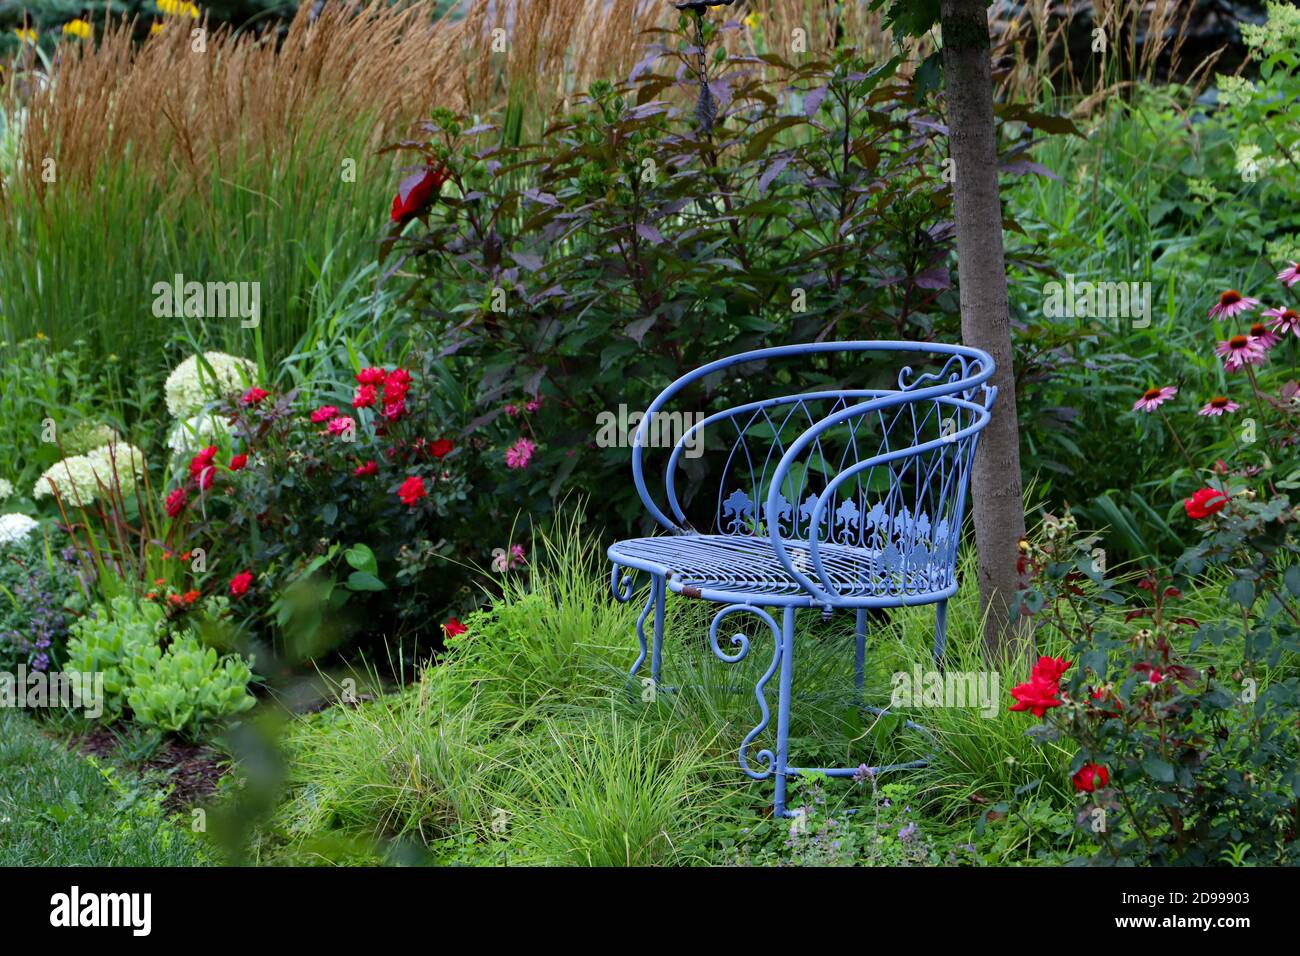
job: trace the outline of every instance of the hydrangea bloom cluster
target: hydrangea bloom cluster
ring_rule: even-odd
[[[249,360],[214,351],[203,353],[203,360],[210,370],[199,363],[197,355],[189,357],[173,370],[164,384],[167,408],[174,418],[183,419],[194,415],[208,402],[240,388],[255,377],[257,367]]]
[[[13,513],[0,515],[0,546],[2,546],[24,541],[39,524],[35,520],[24,514]]]
[[[14,489],[14,485],[8,480],[0,477],[0,501],[3,501],[12,496]]]
[[[49,468],[37,479],[32,492],[33,498],[40,499],[56,493],[74,506],[88,505],[116,486],[122,497],[127,497],[134,491],[138,477],[144,473],[144,457],[140,450],[123,441],[95,448],[86,454],[67,457]]]

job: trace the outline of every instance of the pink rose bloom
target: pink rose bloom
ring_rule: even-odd
[[[330,405],[320,407],[311,413],[310,419],[312,422],[318,424],[327,422],[337,417],[339,413],[337,407]]]
[[[536,447],[535,443],[528,439],[520,437],[506,452],[506,464],[508,468],[520,470],[527,468],[530,462]]]
[[[328,422],[327,429],[331,435],[340,435],[354,431],[354,420],[349,416],[344,415],[333,418]]]

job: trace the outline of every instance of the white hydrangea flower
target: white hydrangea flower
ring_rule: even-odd
[[[204,352],[203,357],[212,372],[200,365],[196,356],[189,357],[172,371],[165,383],[166,404],[171,415],[178,419],[189,417],[198,411],[208,402],[252,382],[256,372],[256,365],[249,360],[214,351]]]
[[[44,472],[37,480],[32,493],[33,499],[40,499],[57,493],[68,503],[75,506],[86,506],[114,489],[115,482],[122,498],[128,497],[135,489],[138,476],[144,473],[144,460],[142,452],[129,444],[118,442],[99,447],[84,455],[71,456],[60,461]]]
[[[0,477],[0,501],[3,501],[12,496],[14,489],[14,485],[8,480]]]
[[[0,546],[24,541],[33,530],[38,527],[38,522],[26,515],[17,513],[0,515]]]

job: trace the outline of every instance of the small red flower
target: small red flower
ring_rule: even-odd
[[[1093,792],[1109,785],[1109,774],[1107,768],[1097,763],[1086,763],[1071,778],[1076,792]]]
[[[240,454],[232,457],[230,461],[229,467],[231,471],[237,471],[241,470],[246,466],[248,457],[247,454]]]
[[[362,386],[377,386],[383,384],[386,377],[387,373],[382,367],[369,367],[361,370],[355,377],[358,384]]]
[[[1055,683],[1032,678],[1031,681],[1012,687],[1011,694],[1017,702],[1009,707],[1009,711],[1030,711],[1036,717],[1042,717],[1048,709],[1061,706],[1062,702],[1059,698],[1060,687]]]
[[[389,421],[398,421],[405,413],[405,400],[400,398],[399,399],[385,403],[382,412],[384,418]]]
[[[365,477],[373,475],[378,472],[378,466],[375,460],[369,460],[356,468],[353,473],[355,477]]]
[[[412,380],[409,372],[404,369],[397,368],[387,374],[384,383],[384,395],[385,403],[404,399],[409,389]]]
[[[328,421],[338,416],[339,412],[336,406],[329,405],[320,407],[311,413],[310,419],[312,423],[320,424]]]
[[[405,504],[412,507],[422,498],[428,495],[422,478],[415,476],[407,478],[400,487],[397,494],[400,500]]]
[[[339,416],[330,420],[327,425],[327,431],[332,435],[344,435],[350,433],[354,430],[354,420],[349,416]]]
[[[239,400],[242,405],[248,406],[258,404],[268,397],[269,392],[257,387],[253,387],[248,390]]]
[[[446,637],[453,637],[467,632],[468,628],[456,618],[454,616],[441,626]]]
[[[248,571],[244,571],[234,576],[230,582],[229,587],[230,594],[235,598],[239,598],[246,594],[254,579],[253,574]]]
[[[371,407],[375,404],[378,398],[376,386],[367,384],[368,385],[360,385],[356,390],[352,402],[352,406],[356,409]]]
[[[193,456],[189,464],[189,473],[191,478],[195,478],[212,467],[217,451],[216,446],[209,446],[194,456]]]
[[[438,459],[442,459],[453,450],[454,444],[451,440],[444,438],[440,438],[429,444],[428,449],[429,453],[434,457]]]
[[[1197,490],[1191,497],[1184,500],[1185,511],[1189,518],[1196,520],[1201,520],[1223,509],[1229,501],[1228,497],[1221,491],[1208,487]]]
[[[201,596],[201,591],[191,589],[181,596],[181,599],[185,605],[193,605]]]
[[[421,213],[432,201],[442,186],[450,176],[450,172],[441,164],[435,166],[430,163],[425,169],[403,180],[394,199],[390,217],[393,222],[405,223]]]
[[[1056,658],[1041,656],[1031,671],[1031,680],[1041,680],[1054,683],[1058,683],[1066,670],[1071,666],[1073,662],[1066,661],[1062,658]]]
[[[167,515],[173,518],[177,517],[184,508],[187,502],[187,494],[184,488],[177,488],[167,496],[165,504],[165,510]]]

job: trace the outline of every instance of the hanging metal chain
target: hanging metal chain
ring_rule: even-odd
[[[708,67],[705,43],[702,11],[696,7],[694,12],[696,24],[696,42],[698,54],[698,68],[700,88],[695,109],[695,115],[700,124],[702,130],[706,135],[711,134],[716,119],[717,109],[708,82]]]

